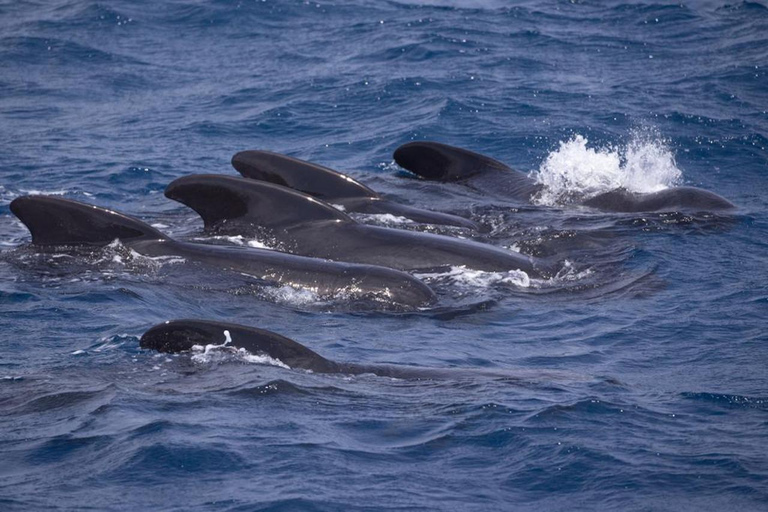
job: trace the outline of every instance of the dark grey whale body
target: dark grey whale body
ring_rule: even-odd
[[[452,182],[466,182],[484,192],[505,198],[528,202],[544,188],[527,176],[494,159],[468,150],[430,141],[419,141],[405,144],[396,149],[393,156],[398,165],[417,175],[429,180]],[[604,211],[615,212],[694,211],[715,211],[733,209],[734,205],[715,193],[694,187],[675,187],[652,193],[636,193],[623,189],[612,190],[587,199],[581,204]]]
[[[222,322],[187,319],[171,321],[156,325],[143,334],[140,341],[140,347],[167,353],[176,353],[190,351],[196,346],[217,345],[236,350],[243,349],[254,355],[265,355],[282,363],[293,369],[302,369],[320,373],[362,374],[368,373],[392,377],[412,377],[413,373],[406,368],[383,366],[369,366],[335,362],[327,359],[295,341],[268,330]],[[227,338],[232,339],[225,346]]]
[[[365,365],[332,361],[318,354],[300,343],[271,331],[225,322],[183,319],[155,325],[142,335],[139,343],[142,348],[168,353],[186,352],[212,345],[220,349],[233,351],[242,349],[253,355],[269,356],[292,369],[308,370],[314,373],[355,375],[370,374],[392,378],[433,380],[480,376],[509,380],[526,381],[555,378],[574,377],[560,372],[534,372],[527,376],[525,371],[509,371],[485,369],[477,369],[412,367],[401,365]]]
[[[378,266],[341,263],[262,249],[214,246],[176,241],[141,221],[113,211],[75,201],[50,196],[25,196],[13,200],[9,208],[31,231],[33,244],[43,246],[85,245],[104,246],[118,239],[128,247],[143,255],[152,257],[163,256],[177,256],[227,270],[232,270],[276,284],[285,284],[308,289],[324,295],[347,291],[353,295],[369,295],[411,307],[428,305],[436,300],[434,292],[422,282],[407,273]]]
[[[232,159],[232,165],[243,177],[272,183],[294,189],[333,204],[339,205],[349,212],[369,214],[390,214],[407,218],[417,222],[462,227],[476,230],[480,227],[471,220],[455,215],[417,208],[393,202],[384,198],[379,194],[348,176],[326,167],[310,162],[268,151],[249,150],[236,153]]]
[[[521,270],[533,277],[548,275],[551,271],[540,261],[486,244],[440,235],[372,226],[359,223],[334,207],[308,195],[288,188],[261,181],[218,175],[192,175],[177,179],[166,188],[166,196],[190,207],[200,214],[207,230],[218,233],[245,235],[267,235],[276,238],[281,244],[281,249],[292,253],[341,261],[371,264],[406,270],[422,270],[448,266],[461,266],[484,271],[498,271]]]

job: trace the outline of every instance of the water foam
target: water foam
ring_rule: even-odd
[[[118,238],[104,247],[101,257],[94,263],[110,262],[138,269],[149,269],[156,270],[167,264],[178,264],[186,262],[185,258],[173,255],[147,256],[139,253],[123,244]]]
[[[243,246],[245,245],[249,247],[263,249],[274,250],[275,248],[258,239],[247,239],[241,235],[231,236],[226,236],[197,237],[192,239],[198,241],[205,241],[212,240],[223,241],[234,245]]]
[[[276,287],[266,287],[262,292],[265,297],[272,301],[293,306],[304,306],[317,304],[323,301],[319,293],[315,290],[299,287],[295,287],[287,284]]]
[[[416,223],[412,220],[402,216],[398,216],[388,213],[384,214],[356,214],[354,217],[364,223],[389,227],[394,226],[400,226],[414,224]]]
[[[549,154],[538,170],[531,173],[531,177],[545,188],[533,199],[536,204],[551,206],[577,202],[614,189],[623,188],[633,192],[645,193],[658,191],[679,184],[682,174],[676,165],[674,154],[658,135],[635,132],[627,145],[616,147],[590,148],[586,137],[577,134],[567,141],[561,141],[558,149]]]
[[[486,288],[492,285],[500,283],[507,284],[523,288],[527,288],[531,286],[531,280],[527,273],[521,270],[511,270],[504,272],[494,272],[470,269],[463,265],[461,266],[452,266],[448,271],[440,273],[420,274],[415,274],[416,277],[427,280],[448,280],[459,286],[475,288]]]
[[[193,362],[206,364],[224,357],[234,355],[237,359],[248,363],[275,366],[286,369],[290,369],[290,367],[278,359],[262,354],[253,354],[242,348],[235,348],[228,345],[233,341],[229,330],[224,330],[223,333],[225,340],[220,344],[194,345],[191,349],[193,353],[191,358]]]

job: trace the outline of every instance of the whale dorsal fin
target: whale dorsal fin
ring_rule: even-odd
[[[418,141],[405,144],[397,148],[394,153],[394,158],[397,164],[411,172],[429,180],[440,181],[460,181],[488,171],[514,171],[503,163],[486,156],[464,149],[440,143],[427,141]]]
[[[174,353],[192,350],[193,346],[217,345],[237,349],[244,349],[254,355],[266,355],[292,368],[299,368],[322,372],[334,372],[337,365],[304,346],[292,340],[271,331],[223,322],[184,319],[171,321],[156,325],[150,329],[141,337],[140,347],[165,352]]]
[[[379,197],[377,193],[350,177],[329,168],[317,164],[280,154],[267,151],[250,150],[239,152],[232,157],[232,165],[241,175],[247,178],[269,182],[291,188],[330,202],[337,199],[370,197],[375,198]]]
[[[27,227],[31,231],[33,243],[39,245],[106,245],[117,239],[125,240],[140,239],[166,239],[167,237],[154,228],[141,221],[108,209],[57,197],[34,195],[19,197],[11,202],[10,209]]]
[[[215,229],[230,221],[243,222],[269,228],[284,228],[309,222],[331,220],[354,223],[350,217],[326,203],[303,193],[270,183],[243,178],[218,175],[190,175],[173,181],[165,190],[165,195],[169,198],[180,202],[195,210],[202,218],[207,229]]]

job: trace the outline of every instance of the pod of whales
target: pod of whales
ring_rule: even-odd
[[[405,169],[427,180],[450,182],[464,182],[481,191],[504,198],[530,202],[543,187],[525,174],[521,173],[494,159],[468,150],[430,141],[419,141],[405,144],[396,149],[394,156],[396,163]],[[635,193],[622,188],[603,193],[586,200],[582,204],[602,211],[615,212],[696,211],[716,211],[734,208],[733,204],[713,192],[693,187],[675,187],[652,193]]]
[[[80,202],[50,196],[23,196],[12,201],[9,208],[31,231],[33,244],[40,246],[56,246],[77,245],[104,246],[118,239],[128,247],[145,256],[175,256],[213,266],[220,269],[237,271],[272,283],[289,285],[309,289],[323,295],[345,291],[355,296],[359,295],[377,297],[399,304],[415,307],[428,305],[436,300],[434,292],[419,280],[404,272],[378,266],[336,262],[262,249],[205,245],[176,241],[143,222],[117,212]]]
[[[313,163],[284,155],[267,151],[248,150],[235,154],[232,159],[232,165],[241,175],[247,178],[273,183],[299,191],[329,203],[342,206],[348,212],[371,214],[390,214],[410,219],[416,222],[454,226],[478,230],[478,225],[473,221],[454,215],[417,208],[396,203],[381,197],[379,194],[350,177],[329,168]]]
[[[378,265],[405,270],[423,270],[452,265],[487,271],[523,270],[531,277],[549,276],[550,272],[542,262],[517,253],[481,243],[441,235],[373,226],[359,223],[334,207],[302,192],[262,181],[218,175],[190,175],[173,181],[166,189],[165,195],[190,207],[200,214],[207,230],[216,233],[246,235],[265,234],[278,240],[283,250],[297,254],[334,260]]]

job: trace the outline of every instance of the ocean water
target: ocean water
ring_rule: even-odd
[[[106,1],[0,1],[0,510],[765,510],[768,505],[768,105],[768,9],[764,2],[502,1]],[[268,149],[334,167],[401,202],[469,216],[484,226],[482,234],[414,224],[392,216],[361,216],[364,222],[464,236],[546,259],[560,268],[554,279],[537,280],[520,273],[484,273],[455,268],[421,276],[438,291],[440,304],[424,311],[380,311],[290,288],[266,288],[243,276],[205,270],[187,262],[140,258],[118,244],[82,255],[35,252],[26,229],[8,210],[11,199],[28,193],[52,194],[109,207],[138,217],[179,238],[222,244],[269,245],[269,241],[205,237],[197,215],[161,194],[171,179],[194,173],[235,174],[228,160],[243,149]],[[230,321],[275,330],[334,360],[480,370],[440,381],[314,374],[220,354],[161,355],[138,348],[140,334],[157,322],[184,317]],[[400,144],[426,138],[494,156],[548,185],[533,205],[487,196],[468,186],[417,181],[396,166],[391,154]],[[647,192],[676,185],[693,185],[717,192],[738,206],[731,213],[610,214],[579,207],[576,200],[618,186]],[[484,370],[509,374],[490,378]]]

